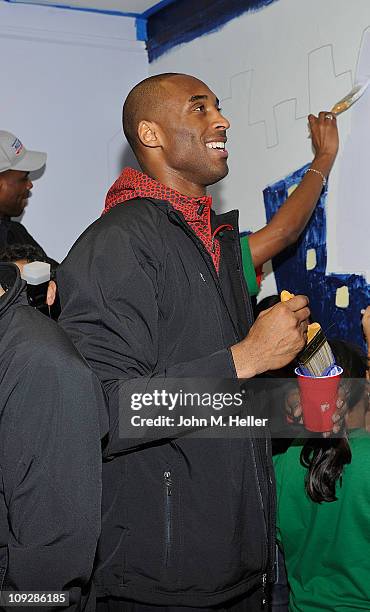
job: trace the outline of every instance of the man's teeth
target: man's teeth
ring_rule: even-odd
[[[225,148],[225,143],[223,142],[208,142],[210,143],[206,143],[206,146],[211,149],[220,149],[224,150]]]

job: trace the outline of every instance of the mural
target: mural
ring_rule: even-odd
[[[191,41],[202,35],[218,29],[226,23],[246,12],[260,10],[278,0],[216,0],[178,0],[170,2],[164,0],[143,14],[142,18],[146,19],[146,38],[149,61],[151,62],[167,51],[180,44]]]
[[[273,265],[278,292],[285,289],[297,294],[306,294],[310,299],[310,306],[313,320],[319,321],[328,338],[341,338],[355,343],[365,348],[361,327],[361,309],[366,307],[370,302],[370,286],[362,276],[355,274],[345,274],[327,273],[326,228],[326,211],[325,206],[328,184],[322,194],[310,221],[298,242],[273,260]],[[267,223],[302,179],[309,165],[309,163],[283,179],[267,187],[263,192]]]

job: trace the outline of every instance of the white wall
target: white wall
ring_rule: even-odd
[[[101,214],[107,189],[120,170],[127,151],[121,130],[121,103],[133,85],[148,75],[147,55],[143,43],[136,41],[135,19],[34,6],[11,4],[0,1],[0,54],[2,58],[0,111],[1,115],[1,128],[13,132],[20,137],[26,147],[46,151],[48,158],[45,174],[34,182],[33,194],[23,217],[23,222],[32,235],[42,244],[50,256],[62,259],[78,235]]]
[[[184,45],[175,48],[150,65],[150,74],[173,71],[193,74],[208,83],[221,100],[224,113],[231,121],[228,147],[230,174],[214,191],[216,207],[230,208],[237,207],[241,209],[241,229],[257,229],[266,223],[262,193],[265,186],[297,169],[312,158],[306,115],[329,108],[350,90],[355,79],[358,58],[364,32],[370,25],[370,0],[280,0],[261,11],[247,14],[226,24],[222,29]],[[331,177],[327,206],[328,224],[328,272],[369,272],[368,243],[370,216],[368,177],[370,170],[370,94],[338,120],[341,139],[341,150]],[[262,295],[276,291],[271,273],[264,282]],[[370,53],[368,63],[370,75]],[[353,158],[354,149],[358,155]]]

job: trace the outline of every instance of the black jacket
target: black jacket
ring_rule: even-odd
[[[52,270],[58,265],[57,261],[47,256],[44,250],[29,233],[25,227],[21,223],[14,221],[7,217],[8,218],[0,218],[0,252],[9,246],[18,245],[29,245],[41,250],[44,255],[46,261],[51,264]]]
[[[150,443],[120,436],[118,419],[130,411],[131,392],[154,390],[165,380],[170,384],[174,378],[237,378],[229,347],[245,336],[252,322],[252,312],[242,273],[237,211],[213,217],[214,226],[231,223],[233,230],[224,232],[221,238],[221,265],[218,279],[209,254],[178,212],[165,202],[138,198],[119,205],[93,224],[79,239],[57,273],[62,305],[61,324],[101,379],[108,398],[110,417],[110,439],[105,452],[107,459],[103,466],[103,523],[95,580],[99,595],[127,598],[158,605],[213,606],[260,586],[266,580],[273,537],[273,494],[269,442],[265,440],[237,439],[164,439]]]
[[[19,244],[25,245],[23,244],[31,245],[38,248],[43,249],[29,233],[25,227],[20,223],[7,218],[3,219],[0,219],[0,249],[4,248],[8,245]]]
[[[93,609],[94,596],[89,597],[92,568],[100,527],[101,481],[101,429],[104,430],[104,399],[99,382],[61,329],[52,321],[28,305],[24,290],[25,284],[20,278],[18,268],[12,264],[0,263],[0,284],[9,286],[7,293],[0,297],[0,591],[70,591],[70,611]]]

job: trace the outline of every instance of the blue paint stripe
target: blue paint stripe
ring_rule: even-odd
[[[147,41],[147,19],[142,17],[138,17],[137,19],[136,17],[136,37],[138,41]]]
[[[260,10],[277,1],[278,0],[179,0],[169,3],[161,9],[157,7],[157,11],[148,18],[148,53],[150,62],[160,57],[163,53],[180,44],[188,42],[218,29],[231,20],[246,12]]]
[[[68,5],[52,4],[47,4],[39,2],[32,0],[2,0],[9,3],[18,4],[24,4],[41,6],[45,8],[53,8],[71,10],[90,13],[110,15],[111,16],[127,17],[134,18],[140,18],[141,14],[137,13],[125,12],[113,10],[107,10],[91,8],[83,7],[77,7]]]

